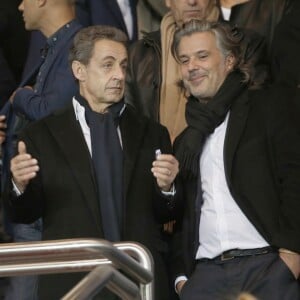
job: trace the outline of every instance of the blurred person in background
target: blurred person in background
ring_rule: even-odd
[[[121,30],[127,34],[128,38],[132,41],[136,40],[138,36],[137,17],[137,13],[136,8],[137,4],[137,0],[76,0],[76,16],[78,20],[84,27],[92,25],[107,25],[115,27]]]

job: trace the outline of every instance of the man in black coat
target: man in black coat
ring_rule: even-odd
[[[93,26],[81,30],[75,38],[69,55],[73,73],[79,84],[79,94],[75,95],[70,105],[46,118],[28,127],[21,136],[18,148],[19,154],[12,160],[11,165],[15,190],[9,197],[8,206],[15,221],[31,223],[42,216],[43,222],[43,231],[42,236],[43,240],[85,237],[105,238],[111,241],[129,240],[140,242],[149,248],[155,260],[155,271],[156,299],[168,299],[167,275],[161,258],[168,250],[161,231],[162,223],[174,218],[172,201],[174,193],[172,184],[178,171],[178,163],[171,153],[171,145],[167,130],[160,125],[136,114],[132,108],[124,104],[125,73],[127,64],[126,35],[118,29],[104,26]],[[59,299],[79,280],[80,275],[59,275],[41,276],[39,283],[39,299]],[[155,152],[158,148],[162,153],[155,161]]]
[[[173,53],[180,66],[184,85],[190,95],[186,107],[187,129],[174,141],[175,152],[180,164],[180,171],[184,186],[183,191],[186,207],[179,231],[175,234],[177,245],[174,249],[175,257],[173,267],[178,291],[182,300],[209,300],[230,299],[243,291],[247,291],[264,300],[299,299],[300,295],[297,279],[300,272],[300,196],[300,140],[297,125],[293,120],[295,108],[292,101],[296,97],[297,89],[276,86],[267,90],[249,91],[247,84],[252,75],[250,66],[241,59],[240,36],[230,26],[193,20],[175,33],[172,48]]]

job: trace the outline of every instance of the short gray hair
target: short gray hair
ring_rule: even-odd
[[[124,32],[114,27],[101,25],[92,26],[86,27],[80,30],[75,36],[71,47],[69,53],[69,62],[71,65],[73,61],[78,61],[87,66],[93,54],[94,47],[96,42],[100,40],[109,40],[121,43],[127,49],[128,38]]]

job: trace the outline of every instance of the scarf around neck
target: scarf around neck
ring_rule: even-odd
[[[95,175],[98,198],[100,206],[101,221],[105,240],[106,239],[113,242],[120,241],[121,237],[123,218],[123,153],[117,128],[124,109],[124,100],[109,106],[106,113],[98,113],[92,110],[87,102],[81,95],[77,95],[75,98],[79,103],[85,107],[85,115],[87,123],[90,129],[92,156],[92,162]]]
[[[241,73],[237,71],[235,71],[229,74],[218,91],[215,96],[206,103],[202,103],[193,96],[189,97],[186,107],[186,118],[188,126],[176,140],[175,139],[174,146],[175,155],[179,162],[181,175],[185,178],[194,178],[198,176],[199,164],[199,159],[206,139],[224,120],[232,105],[236,99],[246,88],[246,84],[242,82],[243,77]]]

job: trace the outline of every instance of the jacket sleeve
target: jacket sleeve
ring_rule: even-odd
[[[279,210],[279,229],[276,233],[274,239],[274,244],[280,247],[286,248],[300,253],[300,242],[299,238],[300,234],[300,145],[300,135],[299,114],[300,116],[299,102],[300,96],[299,89],[295,89],[295,93],[286,92],[283,97],[278,97],[281,92],[275,89],[272,99],[269,104],[269,112],[268,121],[270,153],[275,169],[275,173],[279,186],[278,192],[280,197]]]
[[[34,121],[46,116],[53,112],[53,111],[64,107],[68,103],[70,102],[75,93],[77,89],[77,85],[70,68],[68,65],[68,61],[66,57],[65,57],[59,67],[52,76],[46,78],[47,82],[45,85],[47,84],[41,93],[36,93],[32,90],[25,88],[18,90],[15,96],[13,103],[13,108],[17,114],[20,114],[24,116],[28,119]]]
[[[3,194],[3,198],[6,210],[14,222],[19,223],[29,224],[40,218],[43,214],[44,206],[43,200],[43,196],[41,184],[41,171],[39,171],[36,177],[30,181],[23,194],[18,197],[13,190],[12,185],[12,180],[8,183]],[[29,138],[28,139],[25,134],[19,139],[25,142],[27,150],[33,157],[38,159],[38,153],[35,149],[34,145]]]
[[[179,219],[181,215],[183,206],[181,194],[181,187],[178,181],[177,182],[176,178],[174,184],[176,192],[174,196],[170,195],[171,196],[164,195],[159,188],[156,182],[154,183],[156,192],[155,193],[154,206],[154,210],[157,217],[161,222],[167,222]],[[161,130],[160,139],[160,149],[163,154],[172,154],[172,147],[170,139],[169,134],[166,128],[160,125]]]

